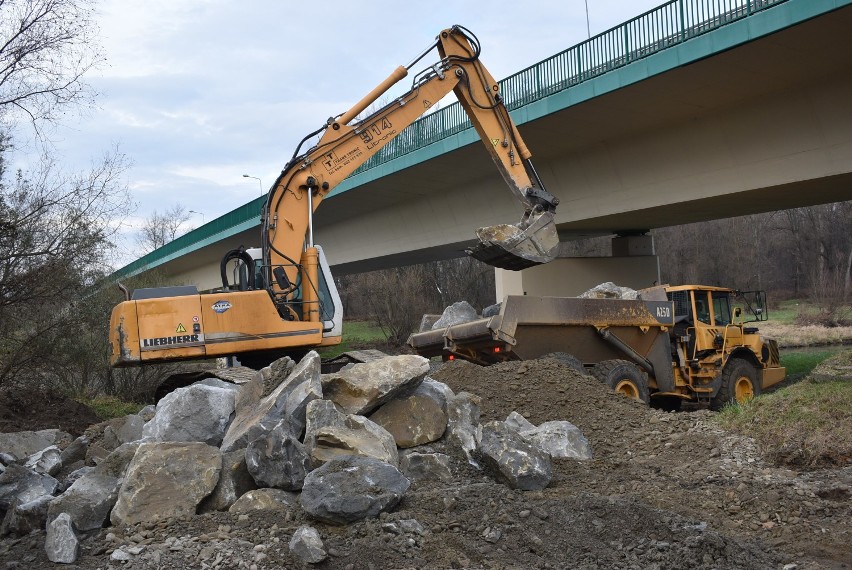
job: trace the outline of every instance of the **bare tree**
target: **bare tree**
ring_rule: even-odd
[[[149,253],[170,242],[186,231],[184,226],[191,216],[188,210],[182,205],[176,204],[161,214],[155,210],[146,220],[137,238],[138,243],[144,253]]]
[[[104,61],[96,35],[98,30],[94,20],[94,2],[90,0],[1,0],[0,5],[0,118],[7,119],[16,112],[21,113],[29,119],[37,131],[41,122],[52,122],[63,112],[90,104],[94,94],[83,78],[86,73]]]
[[[117,226],[116,220],[126,215],[131,204],[123,178],[126,161],[122,155],[114,153],[105,156],[90,172],[71,175],[64,173],[48,155],[43,156],[37,169],[31,172],[18,171],[12,181],[3,180],[0,186],[0,384],[11,375],[24,370],[34,373],[55,356],[59,337],[73,338],[76,333],[73,324],[79,311],[74,306],[91,286],[111,270],[104,262],[105,252],[112,247],[111,238]]]

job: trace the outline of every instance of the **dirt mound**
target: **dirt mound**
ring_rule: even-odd
[[[33,431],[58,428],[75,436],[81,435],[87,427],[101,420],[91,408],[56,391],[36,392],[17,391],[0,391],[0,433],[23,431]]]

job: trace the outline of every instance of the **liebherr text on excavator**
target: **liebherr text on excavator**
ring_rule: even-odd
[[[480,46],[474,35],[459,25],[442,31],[434,43],[407,66],[401,66],[348,111],[330,119],[318,130],[307,135],[270,189],[261,216],[261,247],[257,250],[238,249],[228,252],[222,260],[223,291],[201,295],[193,286],[139,289],[113,309],[110,326],[113,366],[237,355],[243,363],[263,361],[283,353],[340,343],[342,327],[341,303],[321,247],[313,242],[313,212],[337,185],[452,90],[456,95],[508,186],[525,209],[521,222],[477,229],[479,243],[467,251],[470,255],[493,266],[517,270],[553,260],[558,240],[553,216],[558,200],[546,191],[530,160],[531,155],[504,105],[498,84],[480,62]],[[362,120],[356,118],[437,47],[440,60],[415,75],[411,90]],[[225,267],[233,262],[240,266],[238,283],[229,284]],[[318,135],[318,143],[300,154],[303,144]]]

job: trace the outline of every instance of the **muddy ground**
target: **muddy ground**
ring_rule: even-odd
[[[754,443],[716,428],[711,412],[665,413],[613,394],[588,376],[578,374],[552,360],[479,367],[465,362],[450,362],[433,375],[457,391],[469,391],[482,397],[482,420],[502,419],[515,410],[536,424],[550,420],[569,420],[582,429],[592,444],[593,461],[555,460],[553,483],[542,492],[513,491],[467,464],[462,456],[455,455],[453,483],[416,483],[393,512],[343,528],[312,522],[300,511],[237,515],[221,513],[134,527],[101,529],[85,540],[76,568],[301,568],[305,565],[289,554],[288,541],[298,525],[313,524],[319,531],[331,556],[316,568],[335,569],[472,568],[524,569],[529,568],[778,568],[849,568],[852,557],[852,466],[831,470],[799,472],[766,464]],[[50,567],[42,549],[43,532],[25,538],[0,540],[0,560],[8,568]],[[416,518],[423,532],[401,532],[390,522]],[[128,562],[112,561],[110,555],[118,547],[131,552]],[[450,453],[441,442],[431,447]]]

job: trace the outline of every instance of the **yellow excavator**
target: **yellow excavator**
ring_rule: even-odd
[[[401,66],[344,114],[330,118],[320,129],[307,135],[270,189],[261,214],[261,248],[230,250],[222,260],[223,290],[201,295],[194,286],[137,289],[113,310],[110,323],[111,361],[115,367],[236,355],[243,364],[263,362],[284,354],[340,343],[342,326],[341,304],[324,254],[313,238],[313,212],[339,183],[453,90],[510,189],[525,208],[521,222],[477,229],[479,243],[467,251],[469,255],[495,267],[518,270],[553,260],[558,242],[553,213],[559,200],[546,191],[530,160],[531,155],[504,105],[499,86],[480,61],[480,45],[474,34],[459,25],[445,30],[409,66]],[[363,119],[356,118],[436,48],[441,59],[413,76],[412,89]],[[239,269],[237,282],[230,285],[225,267],[235,263]],[[301,154],[302,145],[318,135],[319,142]]]

